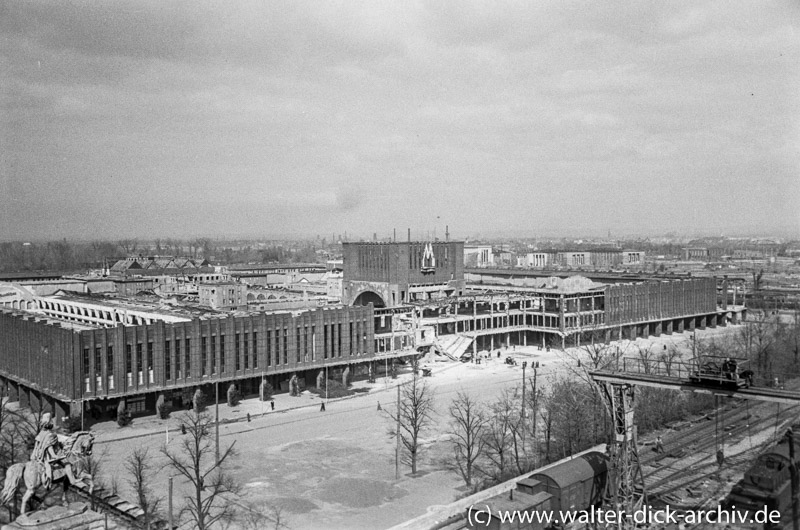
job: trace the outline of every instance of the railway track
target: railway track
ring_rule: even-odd
[[[642,466],[651,468],[648,473],[643,469],[647,491],[657,495],[665,495],[703,479],[718,467],[713,450],[715,446],[715,423],[711,420],[707,426],[699,428],[688,437],[683,437],[678,443],[682,446],[666,452],[666,456],[654,456],[642,461]],[[755,432],[765,429],[776,423],[782,424],[795,418],[800,406],[791,406],[780,411],[777,416],[764,413],[763,409],[758,411],[745,410],[726,415],[728,426],[725,444],[729,446],[743,442],[750,435],[750,431]],[[773,433],[768,438],[741,452],[726,459],[726,467],[735,466],[749,461],[767,445],[776,442],[775,437],[782,433]],[[670,459],[670,455],[674,455],[674,460],[667,465],[659,465],[663,460]],[[690,457],[693,452],[696,458]]]
[[[665,455],[648,454],[640,458],[647,492],[651,499],[657,498],[680,511],[690,511],[715,509],[721,497],[728,494],[727,483],[713,481],[696,490],[694,494],[688,490],[693,486],[711,477],[720,470],[714,454],[716,426],[714,415],[708,415],[687,425],[689,431],[679,439],[665,445]],[[717,413],[724,414],[726,446],[741,444],[750,436],[767,431],[767,436],[761,433],[760,440],[736,454],[726,457],[722,471],[744,472],[756,456],[779,439],[785,426],[796,421],[800,406],[781,407],[776,411],[771,403],[754,406],[729,405]],[[708,524],[697,524],[686,527],[692,530],[711,528]],[[776,431],[768,432],[774,425]],[[666,459],[670,463],[663,464]],[[733,529],[738,527],[729,525]]]

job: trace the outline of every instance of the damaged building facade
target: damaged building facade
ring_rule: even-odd
[[[343,304],[290,312],[238,310],[195,312],[158,303],[148,307],[103,296],[64,294],[45,296],[27,295],[14,306],[0,309],[0,383],[12,401],[53,411],[57,419],[83,412],[94,415],[113,414],[122,399],[132,412],[153,412],[160,395],[177,408],[186,405],[197,387],[212,396],[217,383],[222,394],[232,382],[246,395],[256,393],[263,379],[279,390],[287,390],[291,377],[310,383],[325,369],[331,379],[350,367],[352,375],[387,372],[391,362],[422,354],[453,359],[502,346],[523,345],[563,347],[587,342],[674,333],[737,322],[746,309],[717,303],[717,279],[695,278],[624,281],[612,284],[598,283],[579,276],[527,279],[521,284],[468,283],[464,278],[463,241],[400,242],[344,243]]]

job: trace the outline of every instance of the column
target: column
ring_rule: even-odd
[[[29,392],[29,405],[31,409],[35,412],[43,409],[43,405],[42,396],[35,390],[31,389]]]
[[[65,417],[70,416],[70,407],[66,403],[59,401],[54,401],[54,413],[56,424],[60,425]]]
[[[6,385],[7,392],[8,396],[8,402],[15,402],[19,401],[19,384],[11,380],[7,380]]]
[[[475,333],[477,330],[477,300],[473,298],[473,315],[472,326],[473,336],[477,342],[477,336]]]

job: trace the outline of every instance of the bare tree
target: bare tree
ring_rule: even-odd
[[[44,422],[46,411],[40,404],[38,406],[31,401],[30,408],[21,408],[16,411],[15,415],[18,419],[15,423],[18,434],[24,445],[31,449],[33,448],[35,437],[39,432]]]
[[[421,434],[430,424],[432,419],[434,400],[433,392],[427,383],[422,379],[414,376],[411,381],[401,386],[401,392],[399,412],[399,425],[401,442],[405,450],[403,461],[411,467],[412,474],[416,474],[420,445]],[[387,414],[393,420],[395,427],[398,423],[398,415],[393,411],[387,409]],[[391,435],[397,435],[396,430],[390,430]]]
[[[545,443],[545,461],[550,462],[552,437],[553,433],[553,424],[555,417],[555,404],[552,399],[547,399],[549,398],[543,395],[543,406],[539,413],[541,419],[543,424]]]
[[[513,426],[520,421],[518,404],[511,396],[507,390],[490,407],[490,412],[485,434],[486,457],[492,465],[491,476],[496,480],[501,480],[511,468],[517,429]]]
[[[652,344],[645,345],[636,343],[636,354],[642,371],[646,374],[652,373],[654,367],[657,363],[658,360],[654,354]]]
[[[539,413],[541,405],[544,399],[544,392],[542,388],[537,385],[538,377],[537,369],[533,368],[533,376],[529,379],[530,387],[526,405],[531,411],[529,415],[531,419],[526,426],[530,435],[530,445],[532,448],[533,462],[533,466],[536,467],[539,456],[539,449],[538,436],[539,432],[537,428],[539,420]]]
[[[777,320],[764,312],[755,315],[753,319],[745,322],[736,339],[740,348],[751,362],[755,362],[755,368],[758,373],[767,378],[771,378],[772,376],[774,346],[776,341],[777,331]]]
[[[4,390],[0,396],[0,470],[4,476],[7,468],[14,464],[15,456],[14,446],[15,426],[13,422],[13,414],[8,408],[4,396],[7,395],[8,382],[6,382],[3,389]],[[11,444],[8,443],[10,437]]]
[[[670,344],[667,349],[661,352],[658,358],[659,363],[664,367],[665,374],[670,377],[673,373],[673,369],[675,364],[680,361],[681,355],[677,348],[672,344]]]
[[[568,351],[564,354],[573,362],[566,365],[580,381],[588,385],[591,392],[590,401],[590,408],[592,412],[589,423],[592,427],[593,438],[599,439],[608,429],[607,415],[604,413],[603,396],[601,391],[592,378],[589,372],[601,370],[614,370],[619,367],[620,361],[630,344],[626,345],[624,349],[615,344],[608,344],[598,341],[594,341],[573,352]]]
[[[605,431],[598,432],[592,428],[595,413],[591,405],[595,395],[594,388],[589,387],[586,383],[564,376],[551,379],[549,391],[545,394],[542,417],[546,420],[547,452],[548,460],[552,453],[552,446],[554,442],[558,457],[564,457],[591,446],[603,439]],[[604,408],[600,408],[599,414],[605,417]]]
[[[128,480],[128,484],[133,488],[136,493],[138,504],[143,512],[144,523],[147,530],[151,529],[151,523],[157,518],[161,499],[154,496],[151,483],[156,470],[147,448],[139,447],[129,456],[125,462],[124,466],[129,475]]]
[[[134,253],[137,249],[139,243],[137,239],[133,238],[134,239],[122,239],[117,241],[117,245],[123,252],[127,257]]]
[[[486,442],[484,435],[485,431],[486,413],[481,405],[463,391],[459,391],[449,408],[449,415],[452,421],[450,433],[454,451],[455,463],[460,474],[468,487],[472,486],[472,482],[476,468],[476,463],[483,455]]]
[[[216,523],[230,520],[235,515],[234,506],[223,497],[228,494],[237,494],[240,488],[224,470],[226,460],[234,454],[233,443],[221,452],[218,460],[215,459],[215,449],[210,439],[210,417],[206,414],[190,413],[183,414],[182,422],[186,427],[187,435],[181,439],[179,452],[171,451],[165,446],[161,451],[167,458],[169,466],[188,480],[192,487],[192,494],[185,497],[186,505],[182,512],[187,511],[196,528],[205,530]]]

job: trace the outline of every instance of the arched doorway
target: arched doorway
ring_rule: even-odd
[[[352,305],[357,306],[365,306],[372,302],[374,308],[382,308],[386,306],[386,305],[382,298],[376,293],[372,291],[364,291],[357,296],[354,301]]]

